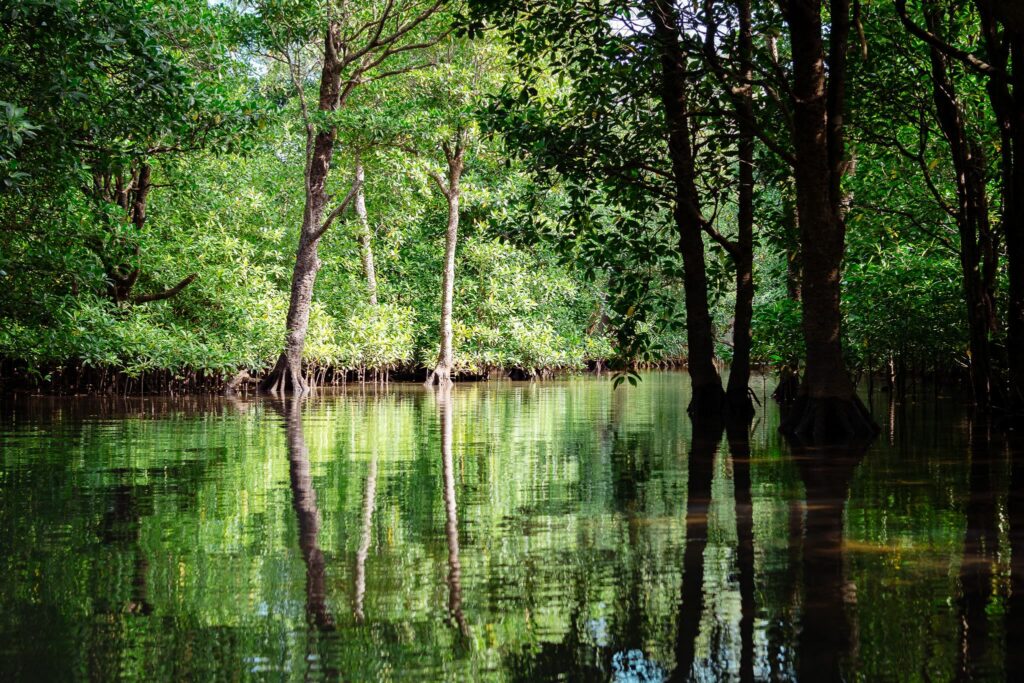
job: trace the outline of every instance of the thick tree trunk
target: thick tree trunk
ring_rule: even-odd
[[[754,177],[753,173],[755,134],[751,126],[754,115],[751,97],[750,83],[753,74],[751,65],[752,43],[750,0],[739,0],[739,50],[742,92],[737,105],[737,116],[739,131],[738,158],[738,195],[737,236],[733,258],[736,271],[736,285],[733,332],[733,357],[726,392],[731,418],[750,419],[755,412],[749,388],[751,344],[751,330],[754,292],[753,267]]]
[[[365,202],[365,171],[358,153],[355,162],[354,183],[355,197],[354,206],[359,222],[359,242],[363,272],[366,282],[370,304],[375,307],[378,303],[376,273],[372,245],[372,233],[370,229]]]
[[[315,140],[313,160],[309,167],[307,179],[307,198],[292,277],[290,302],[286,322],[286,336],[285,347],[272,371],[261,383],[261,389],[277,392],[281,391],[308,392],[309,388],[302,372],[302,359],[316,277],[321,264],[318,254],[318,245],[321,237],[320,228],[327,199],[325,187],[334,145],[334,131],[318,133]]]
[[[435,382],[442,387],[451,383],[451,373],[454,362],[452,313],[453,309],[456,251],[458,236],[460,201],[460,181],[463,168],[464,149],[461,139],[454,149],[444,149],[448,164],[448,178],[446,186],[439,178],[435,180],[446,196],[448,207],[448,219],[446,237],[444,267],[442,277],[442,305],[440,327],[440,348],[436,366],[425,382],[429,385]]]
[[[990,75],[986,85],[1001,137],[1003,214],[1002,223],[1006,244],[1008,286],[1007,355],[1009,378],[1007,407],[1018,419],[1024,416],[1024,165],[1020,162],[1024,151],[1024,34],[1013,24],[1001,27],[997,15],[1003,4],[989,0],[975,0],[981,22],[981,30],[988,53],[987,58],[1003,76]]]
[[[790,27],[794,75],[794,143],[796,155],[795,173],[803,271],[802,303],[804,336],[807,356],[800,395],[780,428],[784,433],[816,441],[844,440],[876,434],[877,428],[858,398],[844,363],[841,341],[840,281],[845,245],[845,230],[840,183],[844,168],[843,123],[846,51],[849,28],[849,0],[831,0],[829,79],[827,87],[822,31],[822,0],[794,0],[787,5],[786,19]]]
[[[720,377],[714,363],[713,326],[709,310],[703,232],[704,218],[700,210],[699,196],[696,185],[696,171],[694,154],[691,144],[686,63],[679,41],[679,28],[674,4],[669,0],[647,0],[647,9],[654,26],[655,38],[661,51],[662,81],[662,102],[668,134],[669,153],[675,186],[674,219],[679,236],[679,249],[683,260],[687,337],[687,364],[692,383],[692,396],[688,411],[694,418],[719,416],[725,406],[725,396]]]

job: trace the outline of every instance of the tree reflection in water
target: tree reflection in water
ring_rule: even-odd
[[[318,630],[327,631],[334,629],[334,620],[326,605],[326,589],[325,585],[326,561],[319,544],[321,517],[317,502],[317,496],[312,481],[308,449],[304,437],[301,409],[301,398],[297,396],[287,402],[276,406],[284,418],[292,502],[298,521],[299,543],[306,569],[306,613],[308,622]]]
[[[755,610],[754,521],[750,464],[751,449],[747,424],[732,422],[727,427],[727,437],[731,459],[735,492],[735,508],[738,545],[737,558],[741,608],[740,631],[741,641],[740,680],[746,683],[754,680],[754,628]]]
[[[440,385],[435,389],[440,423],[443,489],[446,518],[445,530],[448,549],[448,562],[449,568],[447,580],[449,595],[448,614],[464,637],[469,637],[469,626],[462,609],[461,567],[459,553],[458,513],[457,507],[453,460],[453,412],[452,385]]]
[[[844,576],[844,511],[852,477],[866,450],[866,446],[853,445],[846,447],[831,447],[827,449],[792,448],[805,489],[806,513],[802,557],[803,602],[798,645],[798,671],[800,680],[841,680],[844,665],[854,651],[854,630],[851,626],[846,601],[853,599],[855,588],[847,585]]]
[[[676,651],[676,666],[671,680],[684,681],[689,679],[694,664],[696,639],[698,635],[704,607],[704,557],[708,542],[708,519],[710,508],[714,461],[723,431],[721,424],[708,424],[694,423],[689,453],[686,516],[686,542],[683,561],[683,577],[679,612]]]
[[[356,556],[353,608],[353,615],[357,623],[362,623],[365,617],[364,610],[364,600],[366,588],[366,564],[371,543],[373,514],[376,506],[377,476],[378,466],[376,452],[370,459],[363,498],[362,519],[360,541]]]

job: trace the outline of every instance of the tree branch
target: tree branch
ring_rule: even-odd
[[[133,304],[139,304],[171,298],[177,295],[194,281],[197,277],[197,273],[192,273],[186,277],[176,285],[164,291],[150,294],[132,296],[129,301]]]
[[[314,239],[319,239],[327,230],[336,218],[344,211],[354,198],[362,185],[361,181],[354,184],[341,203],[331,211],[320,228],[314,234]]]
[[[907,13],[906,6],[906,0],[894,0],[895,7],[901,21],[908,32],[946,54],[960,61],[974,70],[985,75],[1002,79],[1007,78],[1004,71],[982,60],[972,53],[962,50],[947,43],[934,34],[919,26],[911,20]]]

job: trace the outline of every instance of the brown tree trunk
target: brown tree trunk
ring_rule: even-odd
[[[754,176],[753,171],[755,134],[751,126],[754,116],[751,94],[752,64],[752,40],[750,0],[739,0],[739,51],[741,83],[741,93],[736,106],[739,132],[738,155],[738,191],[737,238],[732,256],[736,270],[736,285],[733,332],[733,357],[726,392],[731,417],[749,419],[755,414],[749,388],[750,373],[751,337],[754,292],[753,267]]]
[[[1024,153],[1024,33],[1012,25],[1001,26],[996,14],[1003,4],[992,0],[975,0],[989,61],[1000,75],[989,74],[987,89],[1001,137],[1002,175],[1002,226],[1006,242],[1008,287],[1007,354],[1009,378],[1007,407],[1019,418],[1024,415],[1024,164],[1018,163]]]
[[[354,206],[360,225],[359,242],[363,272],[366,280],[369,301],[372,306],[378,305],[376,273],[372,245],[372,233],[370,229],[365,202],[365,171],[358,152],[356,156],[353,188],[356,192]]]
[[[795,174],[803,272],[802,303],[806,361],[800,395],[780,428],[784,433],[816,441],[843,440],[872,435],[878,431],[857,395],[844,363],[841,341],[840,279],[845,246],[845,226],[842,214],[842,195],[840,184],[844,168],[843,119],[847,43],[850,29],[848,0],[831,0],[829,77],[827,84],[822,33],[822,0],[792,0],[787,5],[786,18],[790,28],[793,63]]]
[[[654,26],[654,35],[661,52],[662,97],[675,190],[674,219],[679,236],[679,249],[683,260],[687,337],[687,364],[692,383],[692,396],[688,411],[693,418],[719,416],[725,406],[725,396],[720,377],[714,363],[713,327],[709,310],[703,236],[704,217],[701,213],[696,181],[695,157],[692,147],[688,103],[688,79],[685,59],[680,45],[678,20],[674,5],[670,0],[647,0],[646,7]]]
[[[305,393],[310,390],[302,372],[302,358],[316,276],[321,264],[318,254],[318,244],[326,227],[323,223],[328,196],[326,186],[336,139],[336,129],[332,127],[314,132],[311,125],[307,130],[307,162],[305,170],[305,200],[302,223],[291,284],[290,302],[286,322],[286,336],[284,349],[271,373],[262,381],[260,387],[265,390]],[[319,107],[320,111],[335,111],[339,105],[341,65],[335,47],[337,27],[331,26],[326,33],[324,61],[321,77]]]
[[[460,201],[460,182],[463,169],[465,146],[460,132],[459,140],[453,148],[445,145],[444,150],[448,166],[447,184],[439,176],[435,176],[435,181],[441,189],[447,200],[448,208],[448,220],[446,233],[445,258],[442,279],[442,306],[440,326],[440,348],[436,366],[426,380],[427,385],[435,382],[441,386],[451,384],[451,373],[454,362],[452,313],[453,309],[456,249],[458,236]]]
[[[935,45],[929,47],[934,99],[938,122],[950,149],[956,179],[958,203],[956,219],[960,242],[960,256],[968,321],[971,382],[975,404],[986,409],[990,403],[991,373],[989,332],[995,325],[994,280],[986,271],[994,273],[996,256],[991,246],[992,239],[986,190],[985,161],[977,144],[969,139],[957,92],[948,72],[947,56]],[[937,14],[934,7],[926,7],[926,26],[934,35],[940,35]],[[989,252],[986,268],[982,268],[982,252]]]

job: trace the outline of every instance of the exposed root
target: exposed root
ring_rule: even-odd
[[[879,428],[859,398],[855,395],[848,398],[832,397],[813,397],[803,395],[798,397],[788,414],[784,416],[779,428],[780,432],[802,443],[815,444],[827,444],[848,443],[871,439],[879,433]]]
[[[282,353],[273,369],[259,384],[260,391],[277,394],[291,393],[302,395],[309,393],[310,387],[302,373],[301,366],[297,367],[289,362],[286,354]]]
[[[440,387],[451,386],[453,383],[451,377],[451,368],[443,365],[438,365],[435,369],[429,372],[423,385],[430,386],[436,385]]]

